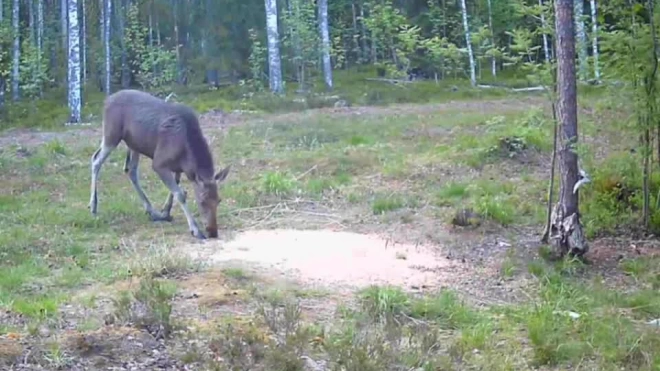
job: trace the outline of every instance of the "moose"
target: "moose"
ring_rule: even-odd
[[[124,168],[147,213],[153,222],[162,221],[172,222],[172,218],[170,214],[174,198],[179,203],[185,215],[191,234],[198,239],[206,239],[186,205],[186,194],[179,186],[182,172],[193,185],[195,198],[200,212],[205,220],[205,228],[210,238],[218,238],[218,229],[216,217],[217,207],[221,200],[218,193],[218,184],[225,180],[230,170],[230,165],[215,174],[212,155],[201,129],[195,112],[185,105],[164,100],[139,90],[125,89],[108,96],[104,103],[102,122],[102,139],[100,145],[91,157],[91,193],[89,207],[93,216],[97,215],[98,198],[97,193],[97,184],[101,167],[115,148],[123,141],[128,148]],[[152,159],[152,168],[169,190],[169,194],[161,212],[156,211],[143,191],[138,180],[138,165],[141,154]]]

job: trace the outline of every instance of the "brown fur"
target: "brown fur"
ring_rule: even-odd
[[[94,178],[94,162],[103,162],[107,156],[106,152],[116,148],[122,140],[128,147],[125,168],[138,192],[145,203],[145,207],[154,220],[172,219],[168,216],[174,195],[185,209],[185,195],[181,192],[181,197],[175,194],[180,191],[178,185],[181,172],[193,183],[198,207],[206,222],[206,229],[210,237],[217,237],[217,224],[216,215],[217,205],[220,201],[216,184],[227,176],[229,166],[215,175],[212,155],[201,129],[195,112],[190,108],[182,104],[168,102],[144,92],[136,90],[121,90],[106,98],[103,114],[103,142],[92,158],[92,174]],[[137,163],[141,154],[152,159],[152,167],[171,191],[163,211],[165,216],[160,215],[154,211],[137,183]],[[95,179],[93,179],[92,190],[92,212],[95,213]],[[192,232],[196,235],[194,221],[188,219]],[[98,157],[103,152],[104,158]],[[109,149],[104,152],[103,147]]]

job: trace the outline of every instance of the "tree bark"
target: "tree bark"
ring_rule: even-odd
[[[556,255],[562,257],[568,254],[580,256],[588,252],[588,245],[584,236],[579,215],[579,191],[574,189],[579,177],[577,153],[572,148],[578,140],[576,68],[575,67],[575,25],[573,17],[573,0],[555,0],[556,53],[557,61],[557,70],[558,116],[560,127],[559,165],[560,169],[560,192],[558,202],[553,211],[551,233]]]
[[[283,93],[282,75],[281,66],[281,60],[279,46],[278,18],[277,13],[277,0],[265,0],[267,26],[268,54],[269,76],[269,84],[270,90],[274,93],[279,94]]]
[[[105,0],[104,21],[104,38],[105,60],[105,92],[108,96],[111,92],[111,57],[110,38],[111,34],[110,31],[112,8],[112,0]]]
[[[542,34],[544,53],[546,63],[549,63],[551,59],[548,37],[547,33],[544,31]],[[546,28],[547,24],[543,10],[540,15],[542,28]],[[543,0],[538,0],[539,4],[539,6],[543,7]]]
[[[68,103],[70,114],[69,124],[79,124],[81,121],[81,89],[80,72],[81,68],[80,63],[80,33],[78,19],[78,0],[68,0],[68,78]]]
[[[330,54],[331,45],[330,44],[328,17],[328,0],[318,0],[319,24],[319,30],[321,35],[322,51],[322,57],[324,77],[326,87],[330,92],[333,88],[333,83],[332,68]]]
[[[470,77],[471,85],[476,87],[476,68],[474,56],[471,43],[471,37],[469,27],[467,12],[466,0],[461,0],[461,9],[464,29],[464,33],[468,54],[470,70]]]
[[[20,96],[19,88],[20,90],[20,56],[21,52],[20,45],[20,25],[19,21],[20,11],[20,0],[14,0],[12,8],[12,28],[14,33],[12,51],[12,101],[18,101]]]
[[[575,32],[577,39],[577,50],[579,63],[578,78],[582,81],[586,81],[588,74],[588,56],[586,35],[584,22],[583,18],[584,14],[584,7],[583,0],[574,0],[573,4],[574,6],[574,12]]]
[[[594,72],[594,76],[597,83],[601,82],[600,81],[599,51],[598,50],[598,31],[597,8],[597,4],[596,0],[590,0],[591,13],[592,23],[592,44],[593,54]]]

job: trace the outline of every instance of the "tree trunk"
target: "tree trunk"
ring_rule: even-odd
[[[67,9],[67,0],[60,0],[60,9],[61,35],[62,49],[66,57],[67,53],[67,30],[68,26],[67,21],[68,16]]]
[[[470,80],[472,86],[476,86],[476,68],[474,56],[471,43],[471,37],[470,33],[467,13],[466,0],[461,0],[461,8],[464,30],[464,32],[468,54],[470,69]]]
[[[37,47],[37,65],[39,76],[43,76],[42,66],[43,46],[44,20],[43,0],[37,0],[37,41],[36,39]],[[40,97],[42,94],[43,86],[46,81],[41,81],[40,88]]]
[[[86,0],[81,0],[81,5],[82,11],[81,18],[82,24],[81,37],[82,61],[81,59],[82,81],[82,85],[84,85],[87,79],[87,35],[86,12]]]
[[[283,93],[282,75],[281,66],[281,60],[279,46],[278,18],[277,13],[277,0],[265,0],[268,47],[269,82],[270,90],[274,93],[279,94]]]
[[[592,23],[592,42],[593,54],[594,72],[594,76],[597,83],[601,82],[600,81],[599,53],[598,48],[598,32],[597,9],[597,5],[596,0],[590,0],[591,13]]]
[[[20,55],[21,51],[20,46],[20,18],[19,20],[20,12],[20,0],[14,0],[12,8],[12,26],[14,34],[13,38],[12,57],[12,97],[13,101],[19,101],[20,75]]]
[[[489,27],[491,32],[491,36],[492,46],[494,49],[495,45],[495,32],[493,28],[492,11],[492,7],[491,0],[487,0]],[[491,59],[491,73],[493,77],[496,77],[497,73],[496,64],[496,59],[494,55]]]
[[[105,91],[106,95],[109,95],[111,91],[111,57],[110,38],[111,34],[110,32],[112,8],[112,0],[105,0],[104,23],[104,37],[105,59]]]
[[[0,109],[2,109],[4,105],[5,101],[6,80],[5,79],[1,74],[0,76]],[[4,14],[3,9],[4,5],[2,0],[0,0],[0,23],[4,21]]]
[[[549,45],[548,36],[545,30],[542,34],[544,53],[546,63],[550,63],[551,59],[550,49]],[[540,15],[542,28],[546,28],[547,27],[547,23],[545,17],[545,13],[543,10]],[[539,6],[543,7],[543,0],[538,0]]]
[[[78,19],[78,0],[68,0],[68,90],[68,103],[70,114],[69,124],[79,124],[81,121],[81,93],[80,68],[80,37]]]
[[[332,68],[330,54],[331,45],[330,44],[328,17],[328,0],[319,0],[318,3],[319,19],[319,23],[322,45],[322,55],[324,78],[326,87],[330,92],[333,88],[333,83]]]
[[[573,12],[573,0],[555,0],[555,13],[557,69],[558,117],[560,125],[560,141],[559,146],[560,190],[559,199],[553,211],[550,236],[553,241],[556,255],[562,257],[568,254],[580,256],[588,252],[588,245],[585,239],[580,221],[579,210],[579,191],[574,189],[579,177],[578,170],[578,155],[572,148],[578,142],[577,109],[577,94],[575,60],[575,40]]]
[[[586,35],[584,22],[583,18],[584,14],[583,4],[583,0],[576,0],[573,2],[574,6],[574,15],[575,29],[577,41],[577,49],[579,64],[578,77],[580,81],[586,81],[588,74],[588,56]]]
[[[126,89],[130,87],[130,69],[128,65],[128,52],[127,48],[126,35],[126,21],[125,17],[126,13],[127,5],[125,0],[119,0],[120,6],[117,10],[117,15],[119,23],[119,28],[121,44],[121,84],[122,88]]]

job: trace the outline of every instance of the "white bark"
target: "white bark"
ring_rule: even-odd
[[[598,33],[597,10],[597,5],[596,0],[590,0],[591,13],[592,23],[592,44],[593,52],[594,74],[596,82],[600,82],[599,54],[598,47]]]
[[[68,104],[70,112],[70,118],[68,123],[73,124],[79,124],[81,121],[81,88],[80,73],[81,69],[80,60],[80,32],[78,20],[78,0],[68,0],[68,28],[67,32],[68,36]]]
[[[20,74],[19,70],[20,64],[20,30],[19,26],[20,4],[20,0],[13,0],[12,13],[12,27],[14,32],[12,54],[12,99],[17,102],[19,98],[19,88]]]
[[[330,51],[331,47],[330,43],[328,19],[328,0],[318,0],[319,22],[319,26],[321,35],[322,47],[322,57],[324,76],[325,83],[328,90],[332,90],[333,86],[332,66],[331,64]]]
[[[469,29],[468,18],[467,13],[466,0],[461,0],[461,7],[463,23],[466,42],[468,53],[470,68],[470,80],[472,86],[476,86],[476,69],[473,51],[471,43],[471,37]]]
[[[81,38],[82,60],[81,59],[82,78],[82,82],[83,86],[87,78],[87,36],[86,13],[86,0],[81,0],[81,6],[82,10],[81,19],[82,23]]]
[[[61,30],[62,46],[63,50],[68,50],[67,47],[67,30],[68,26],[67,21],[68,14],[67,13],[67,1],[69,0],[60,0],[61,20]]]
[[[492,12],[492,7],[491,0],[487,0],[488,11],[489,23],[489,27],[491,32],[491,36],[492,46],[494,49],[495,45],[495,32],[493,27]],[[491,59],[491,73],[494,78],[497,74],[496,59],[494,55]]]
[[[550,53],[550,49],[548,39],[548,37],[545,31],[542,34],[544,52],[545,60],[548,64],[550,62],[551,58]],[[545,17],[545,13],[546,12],[542,11],[540,16],[541,18],[541,22],[542,26],[544,29],[547,27],[547,23]],[[543,8],[543,0],[538,0],[539,6]]]
[[[265,0],[268,47],[269,82],[269,86],[271,91],[278,94],[282,93],[283,89],[281,65],[281,60],[279,46],[278,18],[277,9],[277,0]]]
[[[29,33],[30,41],[34,44],[32,45],[36,46],[36,27],[34,9],[34,4],[33,0],[27,0],[26,4],[28,9],[28,21]]]
[[[37,0],[37,41],[38,57],[40,61],[43,51],[43,43],[44,21],[44,15],[43,0]],[[39,63],[39,67],[41,67],[41,63]]]
[[[104,21],[104,35],[105,63],[105,91],[106,95],[109,95],[111,91],[111,60],[110,37],[110,29],[112,9],[112,0],[105,0]]]
[[[576,50],[578,57],[578,79],[584,82],[587,78],[588,70],[587,60],[588,56],[586,35],[584,22],[583,18],[584,14],[583,4],[583,0],[574,0],[574,18],[576,34]]]

